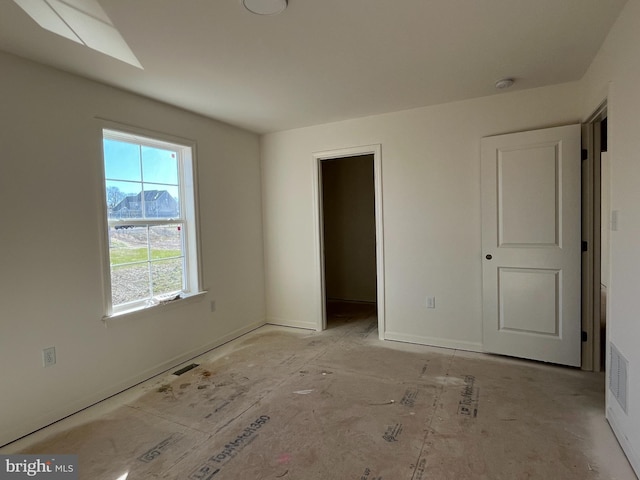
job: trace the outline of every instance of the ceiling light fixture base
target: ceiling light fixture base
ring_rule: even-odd
[[[286,9],[288,4],[288,0],[242,0],[243,6],[250,12],[259,15],[277,15]]]
[[[500,89],[506,89],[511,87],[515,82],[516,81],[512,78],[505,78],[498,80],[495,84],[495,88]]]

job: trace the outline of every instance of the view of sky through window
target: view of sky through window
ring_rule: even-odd
[[[107,203],[110,218],[140,218],[157,217],[172,218],[179,215],[179,183],[178,160],[175,151],[141,145],[110,139],[104,139],[104,151]],[[143,212],[143,203],[148,204]]]

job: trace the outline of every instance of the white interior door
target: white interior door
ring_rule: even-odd
[[[488,352],[579,367],[581,356],[581,271],[581,193],[580,124],[483,138],[481,143],[483,291],[483,348]]]

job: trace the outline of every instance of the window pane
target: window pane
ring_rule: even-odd
[[[182,225],[164,225],[162,226],[151,226],[149,233],[149,241],[151,253],[151,259],[155,260],[179,257],[183,257],[182,244]]]
[[[148,241],[147,226],[116,225],[109,228],[109,244],[110,263],[112,267],[114,266],[138,262],[144,262],[148,261]]]
[[[142,188],[142,184],[137,182],[106,181],[106,199],[109,218],[142,218],[140,194]]]
[[[153,288],[154,295],[160,295],[180,291],[183,287],[183,262],[181,258],[176,259],[163,260],[152,262],[151,265]]]
[[[175,185],[178,185],[178,160],[175,152],[152,147],[142,146],[142,154],[143,176],[144,181],[147,182]]]
[[[174,219],[180,216],[179,208],[178,197],[178,187],[170,187],[144,183],[144,204],[145,218],[157,218]]]
[[[112,305],[117,305],[138,300],[142,300],[150,297],[150,288],[149,271],[148,262],[140,264],[135,264],[112,267],[111,272]]]
[[[105,179],[142,181],[141,172],[140,146],[133,144],[104,138],[103,143],[105,167]]]

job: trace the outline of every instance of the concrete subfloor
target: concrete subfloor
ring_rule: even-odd
[[[604,375],[537,363],[472,353],[414,345],[379,341],[374,308],[348,305],[346,310],[332,307],[328,331],[316,332],[271,326],[261,328],[191,361],[199,366],[179,376],[168,372],[1,449],[0,453],[79,454],[80,479],[115,480],[153,478],[203,480],[243,479],[339,480],[513,479],[636,479],[604,417]]]

